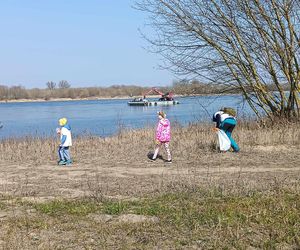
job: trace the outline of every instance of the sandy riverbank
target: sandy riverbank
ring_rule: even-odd
[[[42,99],[27,99],[9,100],[1,100],[0,103],[14,103],[31,102],[57,102],[62,101],[60,102],[69,101],[76,101],[93,100],[118,100],[127,99],[131,99],[131,97],[127,97],[123,96],[125,97],[105,97],[87,98],[77,98],[73,99],[71,98],[60,98],[46,99],[48,100]]]
[[[115,97],[103,97],[83,98],[73,98],[75,99],[69,98],[59,98],[41,99],[27,99],[7,100],[0,100],[0,103],[14,103],[33,102],[57,102],[62,101],[60,102],[69,101],[76,101],[95,100],[122,100],[129,99],[129,100],[137,97],[138,98],[142,96],[136,96],[132,97],[128,96],[117,96]],[[205,95],[199,94],[197,95],[174,95],[174,98],[195,97],[202,96],[218,96],[218,94],[213,94]],[[147,96],[147,98],[159,98],[162,96],[158,95],[150,95],[152,96]],[[226,95],[224,94],[223,94],[221,95]]]

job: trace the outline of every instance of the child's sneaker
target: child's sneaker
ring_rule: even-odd
[[[72,164],[72,160],[68,160],[68,162],[67,160],[65,165],[71,165]]]
[[[58,165],[66,165],[66,161],[60,160],[58,163]]]

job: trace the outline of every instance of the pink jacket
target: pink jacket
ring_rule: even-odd
[[[158,124],[157,126],[156,133],[156,139],[160,141],[161,142],[169,142],[171,137],[171,132],[170,123],[168,119],[161,119]]]

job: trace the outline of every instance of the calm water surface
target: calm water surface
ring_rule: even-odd
[[[241,96],[229,96],[208,96],[196,97],[176,98],[181,103],[178,105],[164,107],[160,106],[150,107],[134,107],[126,105],[128,100],[96,100],[76,101],[54,102],[13,103],[0,103],[0,117],[3,127],[0,131],[0,138],[32,136],[55,136],[55,130],[59,118],[63,117],[67,117],[72,128],[73,135],[83,135],[88,134],[100,136],[109,136],[115,134],[122,128],[142,128],[146,126],[154,126],[157,121],[156,111],[164,110],[171,122],[177,122],[183,125],[195,122],[201,122],[210,121],[213,113],[222,106],[228,106],[236,108],[239,116],[252,114],[249,108],[243,101]]]

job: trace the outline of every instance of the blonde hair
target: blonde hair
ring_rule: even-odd
[[[234,117],[236,116],[236,112],[235,109],[228,107],[224,107],[223,112],[224,110],[224,113],[228,114]]]
[[[66,118],[63,118],[59,119],[59,125],[62,126],[66,125],[67,123],[67,119]]]
[[[166,116],[166,115],[163,111],[159,111],[158,114],[159,115],[163,117],[164,119]]]

